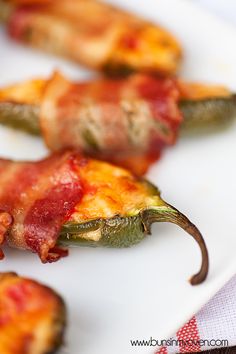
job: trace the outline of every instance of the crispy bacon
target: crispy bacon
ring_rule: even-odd
[[[116,80],[96,78],[92,81],[76,83],[70,82],[58,73],[48,80],[36,79],[18,84],[11,85],[0,90],[0,123],[35,134],[43,134],[49,147],[54,151],[62,147],[72,146],[80,149],[89,155],[93,155],[97,158],[106,159],[119,165],[128,168],[138,175],[144,174],[152,162],[157,160],[164,146],[174,144],[179,127],[182,130],[204,132],[217,127],[222,127],[230,122],[235,115],[235,98],[231,91],[224,86],[185,82],[180,79],[157,78],[142,74],[134,74],[125,79]],[[150,135],[146,134],[152,126],[153,130]],[[178,106],[183,116],[183,121],[179,111]]]
[[[154,188],[133,175],[128,171],[101,161],[82,157],[78,152],[69,151],[55,153],[50,157],[38,162],[15,162],[7,160],[0,160],[0,244],[6,241],[9,246],[29,250],[38,254],[43,262],[56,262],[59,258],[67,255],[66,249],[60,247],[60,235],[63,225],[69,222],[86,222],[90,220],[115,217],[117,215],[125,215],[136,208],[149,203]]]
[[[49,148],[54,151],[70,147],[76,148],[90,155],[100,159],[104,159],[129,168],[136,174],[143,174],[151,163],[159,158],[161,150],[166,146],[174,144],[176,140],[179,126],[182,119],[178,106],[179,94],[176,81],[172,79],[160,79],[138,74],[125,79],[115,80],[99,80],[91,82],[74,84],[68,81],[57,72],[48,83],[43,96],[41,107],[40,122],[44,138]]]
[[[70,152],[65,153],[57,154],[39,162],[13,162],[5,160],[0,160],[0,183],[1,187],[0,194],[0,240],[3,244],[4,238],[12,246],[17,248],[28,249],[38,254],[43,262],[52,262],[66,255],[66,251],[62,250],[55,246],[61,226],[73,211],[75,206],[81,199],[83,192],[82,186],[75,166],[85,160],[77,154]]]
[[[6,239],[11,246],[28,249],[39,254],[43,262],[53,262],[64,256],[66,251],[57,247],[62,246],[85,245],[90,246],[129,247],[141,241],[151,232],[151,225],[155,222],[171,222],[181,227],[191,235],[198,243],[201,249],[202,257],[202,263],[200,271],[191,279],[191,284],[196,285],[205,280],[208,270],[208,254],[204,239],[194,224],[185,216],[176,209],[161,199],[159,190],[153,185],[144,179],[138,178],[126,170],[98,160],[84,158],[76,152],[69,151],[59,153],[41,162],[29,163],[15,163],[7,161],[1,161],[2,174],[0,174],[0,184],[2,188],[0,198],[0,206],[2,210],[0,217],[0,228],[3,236],[5,231]]]
[[[95,0],[73,0],[59,1],[51,0],[47,1],[37,0],[16,0],[12,2],[16,7],[12,12],[8,25],[8,30],[12,38],[34,46],[66,57],[89,67],[114,74],[121,74],[130,71],[155,72],[168,75],[176,72],[182,56],[180,46],[176,39],[163,28],[139,17],[105,3]]]
[[[62,342],[66,318],[65,306],[62,299],[51,289],[33,280],[17,276],[17,274],[8,272],[9,273],[0,273],[0,354],[41,354],[50,353],[59,348]]]

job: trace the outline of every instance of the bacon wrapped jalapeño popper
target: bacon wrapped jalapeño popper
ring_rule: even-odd
[[[34,80],[0,90],[0,123],[4,124],[36,134],[42,134],[50,150],[55,151],[64,148],[73,147],[91,156],[109,161],[128,168],[138,175],[145,173],[149,165],[157,159],[164,147],[175,143],[179,129],[187,131],[197,130],[206,131],[215,126],[221,126],[235,114],[236,108],[236,100],[228,90],[222,87],[193,84],[188,84],[176,79],[161,79],[142,74],[132,75],[125,79],[114,80],[104,79],[99,79],[89,82],[73,83],[67,80],[60,74],[56,72],[50,80]]]
[[[152,222],[171,222],[181,227],[187,232],[198,242],[202,255],[202,263],[200,271],[191,280],[192,285],[200,283],[205,279],[208,271],[208,255],[205,243],[198,229],[182,214],[176,209],[162,200],[158,189],[145,180],[136,177],[126,170],[97,160],[87,159],[72,151],[68,151],[55,154],[44,160],[37,162],[14,162],[7,160],[0,160],[0,239],[2,244],[6,241],[10,246],[29,250],[38,254],[42,262],[53,262],[66,255],[68,251],[62,247],[83,245],[87,246],[127,247],[139,242],[150,233]]]
[[[159,26],[108,4],[95,0],[75,0],[59,1],[53,0],[43,1],[39,0],[21,1],[2,0],[2,9],[6,9],[7,5],[12,6],[7,10],[8,24],[8,31],[11,37],[22,42],[47,51],[64,56],[88,67],[115,75],[125,74],[131,71],[150,72],[165,74],[171,74],[175,73],[179,65],[181,57],[181,49],[179,43],[171,34]]]
[[[33,280],[21,277],[14,273],[0,273],[0,354],[45,354],[54,353],[61,346],[63,339],[63,334],[65,326],[65,320],[66,314],[64,302],[53,290]]]

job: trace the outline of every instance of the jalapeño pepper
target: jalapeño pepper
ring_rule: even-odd
[[[69,150],[56,153],[43,160],[35,162],[18,162],[0,159],[0,184],[1,188],[0,201],[0,245],[6,241],[9,246],[31,251],[38,254],[43,263],[56,261],[67,254],[66,246],[86,246],[127,247],[134,245],[146,238],[151,232],[151,225],[156,222],[168,222],[176,224],[193,237],[200,247],[202,259],[202,263],[199,272],[191,278],[191,285],[199,284],[206,278],[208,270],[208,254],[205,242],[199,230],[179,211],[161,199],[159,190],[145,179],[137,177],[127,170],[104,162],[82,156],[77,151]],[[5,256],[0,248],[0,259]]]
[[[76,213],[74,219],[64,224],[61,230],[58,240],[58,244],[64,246],[92,246],[97,247],[101,246],[117,248],[129,247],[138,243],[147,237],[151,232],[151,227],[153,223],[160,222],[169,222],[177,225],[191,235],[199,245],[202,257],[202,264],[198,273],[191,277],[190,281],[192,285],[198,284],[205,280],[208,272],[209,262],[207,249],[203,237],[195,225],[184,215],[175,208],[162,200],[158,189],[146,180],[142,179],[139,183],[145,185],[146,197],[143,204],[147,204],[141,208],[132,204],[132,210],[125,215],[118,214],[109,218],[97,218],[83,222],[76,221]]]

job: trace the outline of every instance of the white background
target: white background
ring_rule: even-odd
[[[235,25],[236,25],[236,1],[234,0],[196,0],[195,2],[200,5],[205,9],[214,14],[215,14],[220,17],[226,21],[230,22]]]
[[[236,134],[236,125],[231,129],[215,135],[180,140],[175,148],[167,150],[161,161],[150,170],[149,177],[163,192],[163,198],[184,212],[197,224],[204,235],[209,248],[211,265],[209,277],[205,283],[197,287],[191,287],[186,280],[199,268],[200,256],[196,244],[181,231],[172,225],[156,225],[153,229],[153,235],[141,244],[130,249],[120,250],[82,248],[73,250],[68,258],[51,265],[42,265],[34,254],[8,249],[6,260],[0,264],[0,270],[12,270],[40,280],[52,286],[60,292],[65,299],[69,309],[69,324],[66,338],[69,354],[104,354],[153,353],[153,348],[132,349],[129,345],[129,339],[154,337],[160,339],[167,338],[187,320],[235,273],[236,267],[235,253],[236,241],[235,197],[236,193],[236,156],[235,152]],[[189,79],[223,83],[236,90],[236,33],[233,27],[226,25],[195,7],[197,1],[181,0],[150,0],[142,1],[110,0],[159,22],[166,26],[176,34],[184,46],[185,57],[181,72],[182,76]],[[46,76],[55,68],[59,68],[70,77],[81,79],[89,74],[75,65],[54,57],[45,55],[8,41],[1,30],[0,35],[0,85],[40,75]],[[4,128],[0,128],[0,154],[7,157],[36,159],[47,154],[42,141]]]

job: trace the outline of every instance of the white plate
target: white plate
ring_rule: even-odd
[[[166,152],[161,162],[153,167],[148,176],[162,189],[164,198],[184,212],[197,224],[204,235],[209,248],[211,265],[209,279],[199,287],[191,287],[186,280],[199,268],[200,256],[196,244],[183,232],[173,225],[156,225],[153,229],[153,236],[136,247],[122,250],[81,248],[72,250],[68,258],[55,264],[42,265],[34,254],[8,249],[6,260],[1,263],[1,270],[13,270],[25,275],[41,280],[57,289],[66,300],[69,310],[69,325],[67,333],[68,353],[73,354],[101,354],[154,353],[154,347],[131,347],[130,339],[147,339],[152,336],[159,340],[168,337],[196,312],[236,271],[235,249],[236,245],[236,220],[235,216],[236,176],[236,125],[230,130],[210,136],[180,140],[176,147]],[[182,75],[188,78],[223,83],[236,90],[236,32],[232,28],[200,10],[188,1],[178,0],[147,0],[143,2],[135,0],[115,0],[111,2],[120,4],[166,25],[179,37],[183,44],[185,52],[185,60],[182,70]],[[68,62],[35,52],[7,41],[2,30],[0,34],[0,85],[36,76],[48,75],[53,68],[59,68],[72,77],[83,78],[91,74]],[[45,155],[46,151],[41,141],[0,127],[0,152],[2,156],[36,159]]]

